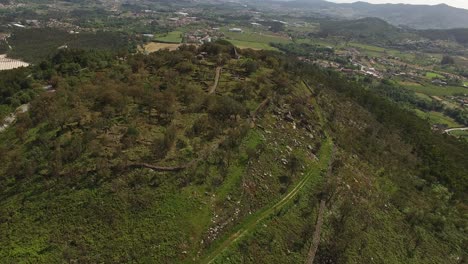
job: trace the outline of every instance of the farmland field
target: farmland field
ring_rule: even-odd
[[[158,50],[167,49],[173,51],[171,50],[175,50],[181,45],[179,44],[163,43],[151,42],[147,44],[143,47],[143,49],[144,51],[150,53],[158,51]]]
[[[445,77],[441,75],[433,72],[427,72],[426,75],[427,78],[432,78],[430,79],[435,78],[443,78]]]
[[[421,93],[424,94],[431,96],[440,96],[453,95],[459,93],[468,93],[468,88],[453,86],[444,86],[426,85],[413,84],[409,85],[402,82],[400,82],[401,85],[406,88],[412,90],[417,93]]]
[[[266,44],[273,43],[288,43],[292,41],[286,37],[274,35],[258,32],[254,32],[247,29],[246,28],[244,33],[229,32],[228,28],[223,28],[221,31],[224,33],[225,37],[229,40],[239,41],[243,42],[258,43]]]
[[[441,113],[432,111],[430,112],[425,112],[418,109],[414,110],[416,111],[417,115],[424,119],[426,119],[432,124],[444,124],[451,128],[461,127],[462,125],[458,123],[454,120],[452,118],[448,117]]]
[[[182,42],[182,38],[183,32],[179,31],[171,31],[173,32],[168,32],[170,33],[156,35],[154,39],[159,42],[168,43],[180,43]]]
[[[456,130],[458,131],[454,131],[450,132],[450,135],[456,136],[468,140],[468,131],[464,130],[466,131]]]

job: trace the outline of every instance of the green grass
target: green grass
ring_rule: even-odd
[[[416,111],[417,115],[424,119],[426,119],[432,124],[444,124],[451,128],[461,127],[462,125],[458,123],[453,119],[449,117],[444,115],[443,113],[431,111],[432,112],[425,112],[418,109],[414,110]]]
[[[264,43],[268,44],[269,43],[287,43],[291,42],[288,38],[280,36],[273,35],[263,32],[257,32],[251,31],[248,29],[244,29],[244,33],[229,32],[229,29],[225,28],[221,29],[221,31],[225,34],[226,38],[234,40],[247,42]]]
[[[468,93],[468,89],[463,87],[449,86],[438,86],[426,84],[427,85],[411,85],[400,83],[402,86],[415,92],[425,94],[429,96],[440,96],[453,95],[459,93]]]
[[[229,168],[226,178],[220,188],[216,191],[218,200],[223,200],[231,192],[236,190],[235,188],[238,186],[241,179],[245,172],[245,165],[243,164],[248,158],[245,152],[247,148],[255,149],[263,140],[261,134],[257,131],[251,130],[243,141],[241,147],[241,154],[239,159],[234,162]]]
[[[170,43],[181,43],[182,39],[183,32],[179,31],[173,31],[166,34],[162,34],[155,36],[154,40],[159,42]]]
[[[441,75],[433,72],[427,72],[426,75],[426,77],[431,79],[434,78],[443,78],[445,77]]]
[[[423,100],[431,102],[433,99],[429,96],[425,94],[416,92],[415,95],[421,99],[423,99]]]
[[[351,43],[348,45],[355,47],[360,48],[364,50],[376,52],[382,53],[383,52],[387,49],[383,48],[381,48],[381,47],[370,45],[359,43]]]
[[[292,42],[288,38],[269,34],[266,32],[255,32],[245,27],[243,33],[229,32],[229,28],[222,28],[221,31],[225,34],[225,38],[234,45],[238,46],[240,48],[248,48],[260,50],[278,50],[268,44],[272,43],[288,43]]]
[[[458,131],[453,131],[448,134],[458,137],[463,138],[467,140],[468,140],[468,131],[456,130]]]
[[[280,211],[283,207],[293,200],[302,189],[307,186],[311,180],[318,180],[321,176],[321,172],[327,168],[332,154],[333,144],[332,140],[328,138],[324,142],[319,152],[319,163],[311,164],[302,180],[293,188],[280,200],[274,204],[265,208],[250,216],[229,235],[225,237],[218,243],[214,244],[213,248],[205,258],[200,263],[212,263],[221,257],[231,246],[235,244],[241,239],[250,233],[254,231],[258,224]]]

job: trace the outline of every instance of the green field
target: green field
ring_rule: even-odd
[[[386,51],[386,49],[377,46],[369,45],[358,43],[351,42],[353,43],[349,43],[349,45],[355,47],[365,50],[369,51],[382,53]]]
[[[159,42],[170,43],[180,43],[182,42],[182,38],[183,32],[179,31],[174,31],[164,34],[160,34],[155,36],[154,40]]]
[[[468,131],[464,130],[466,131],[456,130],[458,131],[454,131],[450,132],[450,135],[456,136],[468,140]]]
[[[405,84],[400,82],[401,85],[406,88],[412,90],[417,93],[420,93],[425,94],[429,96],[440,96],[453,95],[459,93],[468,93],[468,89],[463,87],[451,86],[444,86],[444,87],[426,84],[427,85],[413,85]]]
[[[451,128],[461,127],[462,125],[458,123],[453,119],[439,112],[435,112],[433,111],[429,112],[425,112],[418,109],[414,110],[416,111],[417,115],[424,119],[426,119],[432,124],[444,124]]]
[[[292,42],[288,38],[280,36],[272,35],[265,32],[255,32],[248,29],[242,29],[245,31],[241,33],[233,32],[229,32],[229,28],[222,28],[221,31],[225,34],[225,38],[233,44],[241,48],[247,48],[269,50],[277,50],[269,45],[271,43],[288,43]]]
[[[429,96],[428,95],[421,93],[416,93],[418,92],[414,93],[417,94],[415,95],[419,97],[419,98],[430,102],[430,101],[434,100]]]
[[[431,72],[427,72],[426,75],[426,77],[431,79],[434,78],[443,78],[445,77],[437,73]]]

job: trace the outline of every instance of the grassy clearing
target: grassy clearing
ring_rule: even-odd
[[[355,47],[360,48],[364,50],[370,51],[377,52],[381,53],[385,51],[386,49],[376,46],[364,44],[358,43],[351,43],[348,45]]]
[[[449,86],[443,86],[427,85],[413,84],[409,84],[404,82],[400,82],[400,86],[401,85],[408,89],[412,90],[417,93],[420,93],[425,94],[429,96],[440,96],[453,95],[459,93],[468,93],[468,89],[463,87]]]
[[[419,97],[421,99],[428,101],[432,101],[432,98],[431,97],[427,95],[422,93],[417,93],[416,91],[415,95]]]
[[[441,75],[433,72],[427,72],[426,75],[426,77],[431,79],[434,78],[443,78],[445,77]]]
[[[439,112],[435,112],[433,111],[429,112],[425,112],[418,109],[414,110],[416,111],[417,115],[424,119],[428,120],[430,124],[444,124],[448,126],[450,128],[461,127],[462,125],[458,123],[453,119]]]
[[[172,50],[170,51],[177,50],[180,45],[181,44],[163,43],[152,42],[147,44],[143,47],[143,51],[150,53],[165,49]]]
[[[182,42],[182,38],[183,32],[179,31],[173,31],[166,34],[162,34],[155,36],[155,38],[154,39],[159,42],[168,43],[180,43]]]
[[[458,131],[454,131],[450,132],[450,136],[451,135],[458,137],[463,138],[467,140],[468,140],[468,131],[456,130]]]
[[[248,48],[256,50],[278,50],[275,48],[270,46],[270,43],[289,43],[292,41],[287,38],[282,36],[272,35],[267,33],[257,32],[252,31],[248,29],[243,29],[246,31],[242,33],[230,32],[228,28],[224,28],[220,30],[225,34],[227,40],[233,44],[240,48]]]
[[[247,42],[262,43],[268,44],[271,43],[289,43],[292,41],[291,40],[285,37],[281,36],[273,35],[261,32],[257,32],[251,31],[247,29],[242,33],[231,32],[226,28],[224,28],[220,30],[225,34],[226,38],[234,40]]]

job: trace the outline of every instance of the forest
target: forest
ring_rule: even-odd
[[[32,67],[2,74],[1,104],[15,106],[29,101],[30,111],[18,116],[16,124],[0,134],[0,245],[0,259],[10,263],[27,261],[37,263],[72,262],[90,262],[203,263],[207,256],[215,256],[215,263],[304,263],[310,247],[321,200],[326,201],[323,231],[316,259],[320,263],[462,263],[466,255],[466,207],[468,142],[431,131],[429,124],[401,106],[398,102],[418,103],[410,94],[388,99],[384,85],[370,90],[361,79],[351,80],[335,71],[304,63],[278,52],[234,49],[226,40],[194,47],[183,45],[176,51],[161,50],[148,55],[114,51],[67,49],[60,50],[49,60],[38,63]],[[249,230],[238,242],[227,243],[236,230]],[[281,203],[286,195],[298,192],[290,202]],[[52,85],[54,92],[41,90],[44,85]]]

